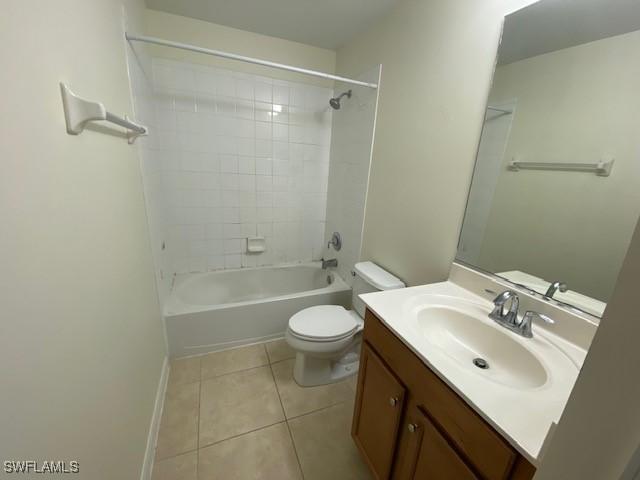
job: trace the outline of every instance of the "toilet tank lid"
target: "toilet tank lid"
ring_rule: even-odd
[[[372,262],[370,261],[356,263],[354,269],[357,275],[379,290],[389,290],[393,289],[404,288],[405,284],[401,280]]]

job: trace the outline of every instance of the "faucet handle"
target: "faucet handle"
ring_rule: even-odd
[[[551,318],[544,314],[529,310],[525,312],[520,322],[520,329],[523,336],[529,338],[533,337],[532,330],[532,324],[534,319],[538,319],[543,321],[548,324],[553,324],[556,322]]]
[[[534,311],[526,311],[523,317],[523,322],[526,318],[532,320],[536,318],[541,320],[548,324],[555,324],[555,320],[548,316]]]

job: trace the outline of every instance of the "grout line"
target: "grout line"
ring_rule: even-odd
[[[272,362],[270,362],[270,365],[273,365],[281,363],[288,361],[294,361],[295,359],[295,355],[294,357],[290,357],[288,358],[282,359]]]
[[[245,372],[250,370],[254,370],[260,368],[268,367],[269,366],[268,362],[267,364],[264,364],[236,370],[211,377],[203,378],[202,377],[201,382],[203,382],[220,378],[226,376],[242,372]]]
[[[279,401],[285,418],[285,422],[287,430],[289,434],[299,468],[302,480],[304,480],[305,476],[300,459],[296,445],[291,430],[284,407],[282,400],[273,369],[272,365],[271,363],[270,369],[275,386]]]
[[[320,412],[328,409],[345,403],[349,403],[349,400],[343,400],[317,409],[294,416],[287,418],[287,422],[291,420],[295,420],[300,418],[306,416]]]
[[[278,386],[275,376],[275,374],[271,365],[269,365],[269,368],[276,391],[277,396],[282,410],[283,416],[286,423],[287,417],[286,412],[284,406]]]
[[[271,365],[271,359],[269,355],[268,349],[266,347],[266,343],[263,343],[263,349],[267,360],[267,364],[270,365]]]
[[[264,429],[272,427],[279,424],[286,423],[286,420],[282,420],[263,426],[244,432],[237,434],[221,440],[216,441],[212,443],[204,445],[199,447],[199,450],[203,449],[234,439],[253,433],[257,432]]]
[[[166,457],[158,458],[154,457],[154,464],[168,460],[172,459],[192,453],[197,452],[197,447],[196,449],[192,449],[182,452]]]
[[[251,347],[258,345],[266,345],[267,343],[274,342],[280,340],[284,340],[284,337],[280,337],[278,338],[258,341],[251,343],[221,349],[207,352],[200,353],[196,353],[189,355],[185,355],[178,357],[170,358],[170,362],[189,359],[194,359],[198,358],[201,359],[206,356],[213,355],[220,353]],[[201,273],[207,273],[205,272],[198,272]],[[183,171],[182,169],[177,171]]]
[[[271,357],[267,348],[266,345],[267,342],[263,343],[264,347],[267,358],[269,365],[271,365],[273,363],[271,359]]]

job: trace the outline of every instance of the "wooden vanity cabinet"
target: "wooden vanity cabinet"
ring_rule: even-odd
[[[367,309],[352,432],[355,442],[376,479],[419,480],[530,480],[536,469],[438,377],[372,313]]]
[[[479,479],[450,445],[447,440],[439,431],[426,414],[416,406],[412,406],[406,413],[406,427],[407,431],[404,449],[404,461],[398,464],[394,478],[417,480],[423,479],[444,480],[452,479],[461,480],[475,480]]]
[[[397,439],[400,427],[405,395],[405,389],[395,376],[369,346],[364,344],[362,348],[360,370],[368,380],[362,385],[362,397],[369,401],[361,403],[356,412],[358,419],[353,425],[353,436],[371,469],[375,472],[379,478],[389,478],[391,471]]]

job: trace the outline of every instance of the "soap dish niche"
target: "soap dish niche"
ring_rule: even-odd
[[[265,237],[261,236],[254,237],[247,237],[247,253],[261,253],[266,251],[266,242]]]

